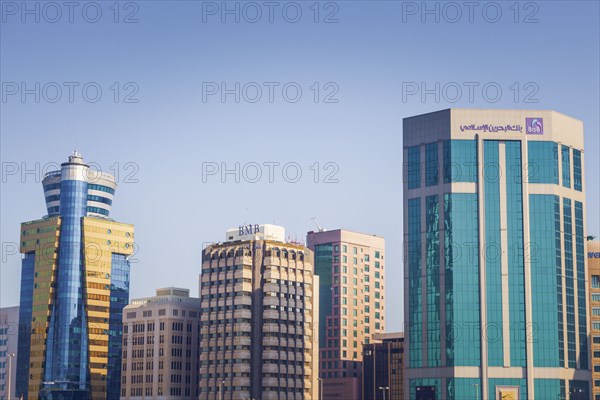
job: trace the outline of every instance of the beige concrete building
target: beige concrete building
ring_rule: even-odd
[[[0,308],[0,400],[12,400],[18,398],[16,394],[17,358],[16,359],[18,340],[19,306]]]
[[[200,299],[190,298],[188,289],[170,287],[156,290],[156,296],[133,300],[123,311],[123,337],[121,399],[140,399],[144,398],[159,399],[189,399],[198,397],[199,321]]]
[[[363,344],[369,344],[373,335],[385,331],[385,321],[384,260],[385,240],[381,237],[340,229],[328,231],[307,232],[307,246],[315,253],[315,273],[320,277],[320,318],[319,322],[320,364],[323,396],[323,400],[359,400],[362,396],[362,376]]]
[[[201,303],[200,400],[262,399],[297,399],[316,400],[318,396],[318,295],[318,280],[313,271],[313,253],[301,244],[285,242],[284,228],[268,225],[249,225],[227,231],[225,242],[210,245],[203,250],[201,282]]]
[[[589,240],[587,244],[588,276],[590,299],[590,309],[591,331],[592,338],[591,343],[592,365],[593,385],[592,383],[593,393],[592,400],[600,400],[600,241],[595,241]]]

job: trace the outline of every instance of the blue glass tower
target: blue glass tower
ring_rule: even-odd
[[[404,195],[405,269],[406,375],[405,399],[420,400],[434,392],[435,400],[510,399],[589,399],[591,374],[588,352],[589,334],[584,256],[585,206],[583,171],[583,128],[581,122],[553,111],[449,109],[404,119]]]
[[[76,151],[58,170],[46,174],[43,183],[48,215],[40,220],[23,223],[21,231],[21,251],[24,255],[22,271],[18,366],[20,372],[17,382],[17,394],[32,399],[115,399],[119,397],[122,335],[120,327],[122,310],[128,303],[129,283],[129,262],[126,257],[133,252],[133,226],[108,219],[117,183],[111,175],[92,171]]]

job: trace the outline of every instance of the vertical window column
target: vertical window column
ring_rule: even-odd
[[[570,150],[568,146],[562,145],[561,148],[562,170],[562,185],[565,187],[570,188],[571,186],[570,153]]]
[[[407,149],[407,158],[406,169],[407,173],[408,189],[412,189],[419,188],[421,183],[420,146],[414,146]]]
[[[411,368],[423,366],[422,345],[423,340],[422,335],[422,303],[421,298],[422,294],[421,283],[421,198],[408,199],[408,221],[407,254],[408,265],[409,293],[408,305],[409,315],[409,364]]]

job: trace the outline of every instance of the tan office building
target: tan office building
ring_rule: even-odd
[[[318,279],[313,272],[313,253],[301,244],[285,242],[285,233],[282,227],[270,225],[249,225],[227,231],[225,242],[210,245],[203,250],[201,282],[201,303],[200,400],[262,399],[297,399],[316,400],[318,396],[318,352]]]
[[[324,400],[359,400],[362,396],[362,378],[363,344],[369,344],[373,335],[385,332],[384,252],[385,242],[383,237],[339,229],[330,231],[307,232],[307,246],[315,253],[315,272],[320,278],[320,373]]]
[[[590,307],[591,333],[592,337],[591,344],[593,385],[592,383],[593,395],[593,400],[600,400],[600,241],[587,241],[588,276],[590,299]]]
[[[140,399],[144,398],[161,399],[189,399],[198,397],[199,319],[200,299],[190,298],[188,289],[170,287],[156,290],[156,296],[133,300],[123,311],[123,335],[121,399]]]

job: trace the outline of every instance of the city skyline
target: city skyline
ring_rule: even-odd
[[[325,224],[327,216],[324,217],[318,217],[316,222],[313,217],[309,218],[305,221],[306,225],[306,232],[300,232],[288,233],[286,240],[305,242],[304,239],[307,233],[319,228],[320,224]],[[111,166],[107,169],[103,169],[101,163],[94,161],[90,163],[92,171],[99,171],[106,174],[107,170],[109,174],[116,173],[117,177],[120,172],[125,171],[130,173],[138,171],[133,167],[125,167],[126,163],[120,163],[118,162]],[[132,265],[138,265],[141,267],[138,272],[135,269],[132,271],[133,275],[144,270],[144,267],[138,255],[144,246],[139,243],[139,237],[137,237],[134,246],[134,250],[131,261]],[[386,315],[388,322],[392,327],[387,329],[390,331],[404,331],[404,324],[397,319],[397,314]],[[40,182],[46,173],[51,172],[51,169],[61,164],[59,162],[49,162],[40,166],[39,172],[40,172],[39,176]],[[120,193],[123,189],[123,185],[128,188],[135,189],[138,182],[134,182],[137,179],[136,174],[132,174],[131,181],[129,181],[125,178],[122,178],[124,181],[119,191]],[[390,265],[392,261],[387,263],[389,273],[386,274],[386,278],[392,275],[397,275],[397,269],[402,270],[404,263]],[[4,248],[6,260],[10,260],[11,256],[15,257],[13,253],[14,248],[12,242],[4,243],[5,247]],[[595,231],[590,231],[590,225],[593,230],[594,224],[590,219],[589,212],[586,221],[588,228],[588,234],[596,236],[600,235],[600,220],[598,223],[599,230]],[[352,221],[348,219],[342,219],[343,223],[341,229],[346,229],[355,232],[360,232],[360,229],[352,225],[348,226]],[[147,288],[144,286],[140,286],[137,292],[131,296],[142,297],[147,295]],[[257,222],[262,223],[267,221],[256,221],[248,217],[238,224],[241,226],[251,222]],[[214,242],[206,241],[198,242],[198,251],[200,252],[203,247]],[[287,220],[292,221],[292,225],[298,225],[298,218],[291,218],[287,215],[282,215]],[[187,276],[182,276],[179,285],[183,287],[189,281]],[[190,289],[193,295],[199,295],[199,293],[194,292],[199,289],[193,285],[189,285],[188,289]],[[391,249],[395,248],[396,251],[402,251],[403,244],[395,246],[392,242],[390,246]],[[8,304],[2,303],[2,307],[13,306],[18,306],[19,304],[18,300]],[[49,205],[42,200],[40,200],[41,205],[45,205],[46,215],[49,211]],[[379,236],[380,232],[369,232],[367,233]],[[392,292],[391,294],[392,300],[395,294],[397,298],[397,292]],[[39,183],[34,181],[31,185],[39,186]],[[225,225],[214,228],[217,230],[222,229]],[[230,226],[235,226],[236,221],[232,221]],[[337,228],[333,225],[326,225],[330,228]],[[166,283],[175,285],[177,282],[166,282]],[[593,183],[594,176],[588,177]],[[591,213],[593,216],[594,210],[592,207]],[[245,216],[249,214],[246,208]],[[132,281],[132,285],[135,285],[136,281]],[[243,180],[243,176],[240,172],[240,176]],[[4,297],[4,290],[1,297]],[[535,114],[535,110],[530,111]],[[77,153],[77,149],[72,152]],[[213,234],[211,230],[208,234]],[[200,255],[197,260],[201,260]],[[277,222],[274,218],[273,223]],[[437,110],[432,112],[434,112],[443,110]],[[6,271],[1,273],[6,274]],[[21,174],[21,171],[17,172]],[[35,179],[38,179],[37,175]],[[250,182],[245,184],[251,184]],[[41,196],[37,197],[41,199]],[[393,250],[391,252],[393,255]],[[403,301],[402,297],[401,301]]]
[[[303,20],[295,24],[282,20],[279,12],[275,22],[221,21],[219,14],[203,16],[201,2],[138,2],[139,10],[120,9],[119,19],[136,18],[138,23],[113,23],[114,11],[104,7],[102,21],[96,24],[81,20],[79,12],[74,23],[21,20],[19,15],[8,14],[0,27],[1,71],[6,101],[2,103],[0,153],[6,173],[1,192],[2,243],[19,243],[17,224],[45,211],[35,173],[21,178],[22,170],[59,162],[76,147],[90,161],[97,162],[105,172],[118,171],[120,186],[112,214],[118,220],[137,224],[137,268],[133,267],[131,293],[133,297],[148,295],[148,288],[161,287],[160,276],[165,265],[173,265],[169,284],[197,290],[188,280],[198,272],[203,242],[211,242],[224,229],[246,223],[274,222],[286,227],[293,237],[301,238],[315,228],[310,218],[315,216],[324,228],[342,228],[384,236],[388,243],[386,284],[389,289],[402,282],[401,118],[453,107],[554,109],[584,121],[588,152],[599,149],[598,45],[598,2],[538,2],[538,11],[521,6],[517,24],[510,3],[502,3],[502,20],[494,24],[483,19],[479,7],[472,24],[465,9],[456,23],[403,13],[406,2],[334,2],[338,9],[321,4],[318,24],[313,22],[315,12],[303,3]],[[236,161],[245,166],[254,161],[263,167],[263,180],[222,183],[219,174],[202,178],[202,163],[224,163],[231,169]],[[8,248],[0,272],[1,306],[17,305],[20,255]],[[257,81],[264,95],[261,101],[251,104],[252,86],[238,104],[232,94],[222,103],[219,94],[203,96],[203,88],[215,91],[214,82],[231,87]],[[11,82],[27,84],[27,90],[56,81],[64,94],[61,100],[51,104],[56,86],[50,86],[37,104],[33,93],[23,100]],[[287,183],[280,174],[283,164],[296,161],[304,172],[299,183]],[[297,82],[303,90],[302,100],[294,104],[282,98],[280,89],[288,82]],[[103,91],[103,99],[95,103],[81,98],[82,87],[96,81]],[[403,310],[387,308],[386,329],[402,330]],[[482,97],[483,86],[495,81],[504,92],[500,100]],[[590,207],[587,224],[591,234],[600,234],[600,213]],[[587,195],[589,204],[598,203],[598,179],[589,174]],[[269,183],[264,162],[280,162],[274,183]],[[278,82],[275,100],[270,104],[264,82]],[[387,293],[388,302],[402,304],[402,288]],[[586,157],[588,174],[599,169],[599,157]],[[76,96],[71,104],[65,82],[77,82]],[[439,84],[440,90],[422,99],[421,82],[431,91]],[[478,83],[471,102],[469,98],[468,82]],[[455,87],[453,81],[462,89],[462,97],[455,99]],[[315,82],[319,83],[318,103],[314,102]],[[314,183],[314,170],[318,161],[319,183]],[[191,255],[176,251],[180,247],[194,250]],[[261,201],[266,192],[273,196],[271,202]],[[339,183],[324,183],[329,175]],[[16,163],[16,175],[7,174]]]

